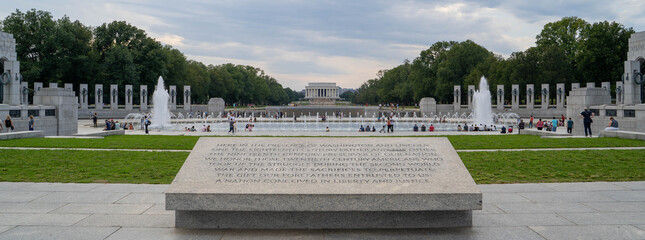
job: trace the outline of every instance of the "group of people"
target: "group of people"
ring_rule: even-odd
[[[422,131],[420,132],[425,132],[427,130],[428,132],[432,132],[436,129],[435,128],[433,124],[431,124],[426,128],[425,124],[422,124],[420,128],[419,128],[416,123],[413,127],[413,131],[415,132]]]
[[[208,126],[205,125],[204,124],[200,131],[203,132],[211,132],[211,128],[209,124]],[[184,131],[185,130],[187,132],[195,132],[198,130],[194,127],[196,126],[192,126],[191,128],[185,127]]]
[[[124,123],[123,125],[118,121],[114,121],[114,119],[106,119],[105,121],[105,125],[104,130],[108,131],[113,130],[122,130],[120,129],[127,130],[134,130],[133,124],[131,123]]]

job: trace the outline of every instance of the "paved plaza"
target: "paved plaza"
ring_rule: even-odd
[[[165,210],[164,192],[169,185],[123,184],[34,183],[23,183],[1,182],[0,187],[0,239],[143,239],[161,240],[166,239],[645,239],[645,182],[617,182],[478,185],[483,193],[483,210],[473,211],[473,228],[388,230],[379,229],[357,230],[194,230],[174,228],[174,212]]]

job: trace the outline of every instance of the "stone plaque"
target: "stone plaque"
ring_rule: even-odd
[[[447,138],[281,138],[256,137],[216,138],[204,137],[199,140],[166,193],[167,209],[182,211],[266,211],[284,212],[305,211],[335,212],[388,211],[467,211],[481,208],[481,193]]]

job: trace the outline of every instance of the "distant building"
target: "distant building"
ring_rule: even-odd
[[[336,86],[336,83],[324,82],[314,82],[310,84],[305,87],[305,99],[316,100],[316,99],[325,100],[330,100],[339,99],[341,87]]]

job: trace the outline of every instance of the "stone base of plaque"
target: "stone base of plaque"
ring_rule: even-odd
[[[166,192],[166,209],[175,211],[176,227],[185,228],[256,229],[335,229],[468,227],[472,225],[472,210],[482,209],[482,198],[481,193],[449,141],[445,138],[290,138],[200,138],[193,150]]]
[[[433,228],[456,227],[468,227],[472,225],[472,211],[390,211],[368,212],[280,212],[214,211],[176,211],[175,215],[177,228],[205,228],[228,229],[373,229],[404,228]]]

